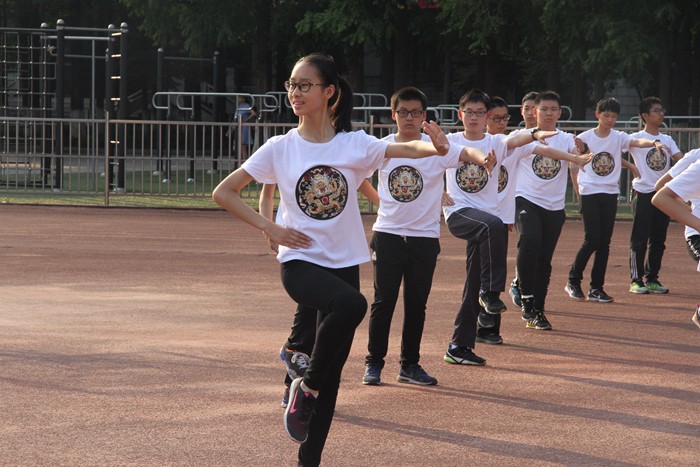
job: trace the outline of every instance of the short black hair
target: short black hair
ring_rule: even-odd
[[[649,114],[651,107],[655,104],[663,105],[660,98],[654,96],[650,96],[641,100],[638,107],[638,112],[641,119],[644,120],[643,115],[644,113]]]
[[[462,110],[467,103],[484,103],[484,104],[488,110],[490,107],[490,98],[487,93],[479,89],[472,89],[463,95],[460,99],[459,104],[459,108]]]
[[[603,112],[611,112],[619,114],[621,111],[621,106],[618,100],[612,97],[607,97],[609,98],[604,98],[599,100],[596,105],[596,112],[602,113]]]
[[[541,101],[546,100],[552,100],[557,102],[560,107],[561,105],[561,99],[559,95],[559,94],[554,91],[549,90],[539,93],[536,99],[536,104],[539,104]]]
[[[524,95],[521,102],[521,105],[524,105],[525,102],[529,100],[534,100],[536,101],[539,95],[539,93],[534,91],[531,91]]]
[[[503,107],[507,108],[508,106],[507,102],[502,98],[498,96],[494,96],[490,97],[490,105],[488,109],[491,110],[495,108]]]
[[[428,101],[426,95],[419,89],[412,86],[408,86],[398,89],[392,96],[390,100],[390,104],[392,111],[396,111],[399,104],[399,101],[416,100],[421,102],[423,110],[427,110],[428,105]]]

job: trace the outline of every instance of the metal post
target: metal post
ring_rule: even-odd
[[[60,18],[57,22],[57,46],[56,51],[57,55],[56,68],[56,88],[55,97],[56,101],[55,110],[55,117],[59,119],[64,119],[64,84],[65,62],[65,38],[64,21]],[[53,167],[54,171],[53,190],[62,190],[62,174],[63,134],[62,121],[55,122],[55,134],[54,163]]]
[[[119,68],[119,96],[118,119],[125,120],[128,118],[128,99],[127,76],[127,41],[128,25],[124,21],[121,25]],[[125,128],[124,124],[120,124],[117,131],[119,144],[118,147],[118,172],[117,189],[122,192],[125,191],[125,184],[126,164],[125,160],[126,154],[126,141]]]
[[[157,48],[157,66],[156,89],[157,92],[164,92],[164,54],[165,52],[163,48]],[[164,158],[163,137],[162,124],[157,127],[159,128],[157,141],[158,149],[158,157],[156,170],[159,175],[164,172]],[[159,106],[163,103],[159,102],[157,103],[159,107],[156,110],[156,118],[159,122],[165,120],[165,111]]]
[[[115,29],[115,25],[111,24],[108,27],[108,37],[107,48],[105,58],[106,63],[105,70],[105,104],[104,106],[106,115],[105,122],[105,126],[110,125],[109,120],[114,119],[113,82],[112,78],[113,72],[113,68],[114,40],[113,33]],[[111,136],[106,142],[105,151],[105,181],[106,189],[109,189],[113,182],[114,171],[112,165],[112,155],[114,151],[114,145],[111,140]],[[105,134],[111,134],[112,132],[105,131]]]
[[[222,127],[216,126],[215,125],[212,137],[213,137],[212,148],[212,170],[217,172],[221,139],[221,133]],[[221,92],[220,85],[220,65],[219,61],[220,57],[220,53],[215,50],[213,58],[213,82],[214,92],[218,93]],[[217,122],[221,121],[222,96],[215,96],[214,98],[213,109],[214,121]]]

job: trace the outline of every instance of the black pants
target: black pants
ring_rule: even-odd
[[[609,254],[610,241],[612,237],[617,209],[617,194],[593,194],[581,196],[581,211],[584,227],[584,241],[577,254],[569,272],[569,282],[576,285],[580,285],[583,278],[583,272],[591,256],[595,253],[595,257],[592,268],[590,285],[591,289],[603,289]]]
[[[297,305],[290,334],[285,344],[286,348],[305,353],[311,355],[315,342],[316,330],[323,315],[317,309],[301,305]],[[285,385],[290,386],[292,381],[287,372],[285,370]]]
[[[630,274],[632,281],[642,282],[643,277],[648,281],[657,281],[665,248],[665,243],[670,219],[667,215],[653,205],[651,200],[655,192],[647,193],[641,193],[634,191],[632,203],[633,215],[633,223],[630,241]]]
[[[519,233],[518,251],[516,260],[521,296],[534,296],[534,309],[544,311],[546,298],[551,277],[553,255],[565,221],[565,210],[550,211],[522,197],[516,197],[516,223]]]
[[[467,247],[467,283],[478,283],[479,279],[479,273],[480,255],[479,250],[474,242],[468,242]],[[479,322],[478,317],[487,313],[485,309],[477,303],[478,309],[477,308],[476,335],[480,337],[493,336],[500,336],[501,318],[501,314],[489,316],[494,322],[494,327],[482,327]],[[509,235],[508,227],[506,226],[505,234],[506,246],[506,252],[508,247]],[[464,298],[466,288],[463,294]]]
[[[425,237],[407,237],[381,232],[374,232],[370,245],[374,253],[374,301],[371,307],[369,326],[369,335],[367,363],[376,363],[383,367],[387,352],[391,323],[403,279],[404,317],[402,335],[400,362],[402,366],[418,363],[420,358],[420,348],[426,313],[426,306],[432,285],[433,275],[440,250],[439,238]]]
[[[505,288],[507,244],[506,229],[502,221],[494,215],[472,208],[463,208],[450,215],[446,223],[450,231],[454,236],[467,240],[467,258],[466,263],[467,275],[463,291],[461,304],[456,317],[452,343],[459,346],[474,348],[476,333],[476,324],[480,307],[478,301],[480,291],[502,292]]]
[[[319,311],[320,317],[309,366],[304,377],[305,385],[320,392],[316,401],[316,412],[311,421],[308,439],[299,447],[299,464],[306,466],[318,465],[332,421],[343,367],[348,357],[356,328],[365,316],[368,303],[359,290],[359,265],[340,269],[325,268],[305,261],[294,260],[282,264],[281,269],[282,282],[289,296],[299,304]]]
[[[696,263],[700,260],[700,235],[693,235],[686,239],[689,255],[694,259]]]

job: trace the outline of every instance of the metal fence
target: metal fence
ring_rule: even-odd
[[[269,138],[286,132],[296,125],[287,123],[214,123],[210,122],[70,119],[57,119],[2,117],[0,121],[0,194],[44,194],[58,193],[104,197],[104,204],[108,205],[111,198],[122,196],[155,197],[210,197],[214,187]],[[700,128],[668,128],[667,132],[684,152],[699,146]],[[393,132],[394,125],[376,124],[371,121],[355,126],[379,138]],[[259,187],[253,182],[242,195],[255,199],[259,194]],[[562,130],[577,133],[587,130],[588,126],[563,126]],[[623,198],[631,184],[629,178],[622,180],[621,190]],[[445,132],[460,131],[462,126],[443,126]]]

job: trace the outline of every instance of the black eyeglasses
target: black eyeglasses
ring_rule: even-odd
[[[298,83],[287,80],[284,84],[285,89],[289,92],[294,92],[298,88],[300,92],[305,93],[309,91],[312,86],[328,86],[324,83],[313,83],[305,81]]]
[[[494,116],[489,119],[496,123],[506,122],[510,119],[510,115],[505,115],[503,116]]]
[[[409,114],[414,118],[418,118],[422,116],[424,112],[424,110],[415,109],[410,111],[402,109],[403,110],[397,110],[395,113],[401,118],[406,118]]]
[[[481,111],[464,110],[463,113],[467,118],[475,117],[480,118],[486,115],[488,113],[485,110]]]

